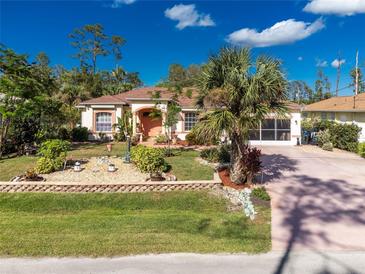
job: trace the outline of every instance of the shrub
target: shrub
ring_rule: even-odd
[[[332,142],[333,142],[334,147],[345,150],[353,152],[357,152],[358,148],[358,140],[361,129],[360,127],[354,124],[335,124],[330,130]]]
[[[63,127],[61,127],[60,129],[59,127],[58,133],[58,135],[57,133],[59,139],[64,140],[69,140],[71,139],[70,132],[67,128]]]
[[[38,153],[41,156],[37,162],[36,172],[41,173],[49,173],[57,170],[62,167],[66,157],[66,153],[70,147],[70,142],[57,139],[49,140],[42,143]]]
[[[155,137],[155,142],[158,144],[163,144],[168,142],[167,136],[165,135],[159,135]]]
[[[265,188],[266,187],[258,187],[253,189],[251,194],[255,197],[262,200],[266,201],[270,201],[271,199]]]
[[[261,162],[260,158],[261,154],[261,150],[258,149],[254,147],[249,147],[248,145],[244,145],[241,150],[242,150],[242,155],[240,156],[240,160],[242,163],[243,168],[242,172],[243,172],[247,179],[247,182],[250,183],[252,182],[254,176],[260,171],[261,167]]]
[[[322,149],[328,151],[333,151],[333,144],[331,142],[327,142],[322,145]]]
[[[148,173],[152,176],[154,175],[158,175],[162,172],[168,168],[168,166],[163,158],[164,154],[163,150],[156,148],[148,147],[140,145],[136,145],[138,146],[133,147],[131,151],[131,158],[134,163],[139,170],[144,173]]]
[[[214,163],[218,162],[222,163],[226,163],[230,162],[230,146],[228,145],[223,145],[216,148],[210,148],[202,150],[200,154],[200,157],[210,162],[214,162]]]
[[[72,129],[71,134],[72,140],[78,142],[83,142],[88,141],[88,137],[89,133],[87,128],[85,127],[76,127]]]
[[[209,149],[205,149],[200,152],[200,157],[208,161],[209,162],[219,162],[219,149],[217,148],[207,148]]]
[[[118,142],[122,142],[126,141],[127,138],[123,132],[117,132],[113,134],[113,140]]]
[[[365,158],[365,143],[360,143],[358,146],[358,153],[360,156]]]
[[[194,134],[194,130],[191,130],[185,137],[185,139],[188,143],[188,145],[214,145],[218,144],[218,141],[216,139],[204,140],[199,139],[195,133]]]
[[[331,135],[329,129],[325,129],[325,130],[320,131],[317,136],[317,142],[320,147],[321,147],[326,143],[330,143],[331,141]]]

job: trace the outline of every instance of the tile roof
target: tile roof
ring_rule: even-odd
[[[137,100],[151,100],[154,92],[160,92],[160,100],[171,100],[173,93],[166,88],[162,87],[144,87],[125,92],[115,95],[108,95],[96,98],[93,98],[89,100],[81,102],[79,105],[102,104],[128,104],[132,101]],[[184,95],[179,97],[179,102],[182,107],[195,107],[195,101],[194,96],[190,98]]]
[[[353,96],[342,96],[334,97],[314,103],[306,106],[304,110],[305,111],[326,111],[337,112],[335,111],[342,112],[346,111],[351,112],[365,112],[365,93],[364,93]]]
[[[162,87],[144,87],[125,92],[115,95],[108,95],[96,98],[81,102],[79,105],[102,104],[128,104],[135,100],[151,100],[153,93],[157,91],[160,92],[160,98],[163,100],[171,100],[173,93],[166,88]],[[181,107],[186,108],[196,108],[196,101],[197,93],[196,89],[192,88],[184,88],[183,94],[179,96],[179,103]],[[288,102],[287,105],[290,111],[296,111],[300,112],[301,106],[297,104],[292,102]],[[185,96],[187,89],[192,90],[192,98]]]

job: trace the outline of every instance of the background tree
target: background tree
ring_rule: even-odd
[[[202,139],[210,138],[214,137],[219,139],[223,133],[227,134],[232,143],[230,176],[232,181],[236,183],[243,183],[246,178],[242,171],[245,169],[244,162],[244,149],[247,142],[249,129],[257,128],[262,120],[270,113],[278,113],[278,115],[286,113],[286,107],[285,102],[287,99],[287,82],[281,69],[281,62],[273,58],[262,56],[258,57],[254,65],[252,62],[249,49],[227,48],[223,48],[218,55],[214,55],[210,57],[208,63],[203,67],[201,75],[199,79],[200,98],[199,102],[203,103],[203,107],[207,108],[205,112],[193,130]]]
[[[110,37],[104,33],[104,27],[100,24],[95,24],[93,25],[86,25],[80,28],[75,29],[69,36],[72,40],[71,44],[78,52],[73,56],[80,60],[80,67],[91,67],[93,74],[97,73],[96,72],[97,66],[97,61],[99,56],[107,56],[113,54],[116,60],[119,61],[122,57],[121,51],[121,47],[125,44],[125,40],[120,36],[114,35]]]
[[[9,133],[14,132],[14,128],[21,128],[21,125],[15,126],[16,122],[23,122],[28,124],[34,121],[38,123],[27,127],[37,129],[41,122],[45,120],[45,109],[50,109],[52,98],[48,96],[48,91],[54,89],[54,80],[52,75],[45,72],[50,70],[39,70],[39,64],[32,64],[28,63],[26,55],[17,54],[12,50],[2,46],[0,48],[0,113],[2,117],[2,122],[0,126],[0,157],[2,156],[5,147],[9,142]],[[56,116],[57,112],[53,111],[52,116]],[[53,123],[56,118],[54,118],[48,123]],[[26,117],[30,118],[25,122]]]
[[[306,82],[302,81],[294,80],[296,81],[291,81],[288,86],[288,99],[296,103],[301,104],[309,104],[314,102],[313,91],[308,85]]]
[[[365,92],[365,84],[363,80],[363,74],[361,68],[358,68],[358,93],[362,93]],[[352,80],[351,87],[352,85],[354,89],[353,90],[355,94],[356,75],[356,68],[353,68],[350,73],[350,75]]]

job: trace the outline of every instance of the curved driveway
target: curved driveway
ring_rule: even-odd
[[[331,251],[348,250],[365,251],[365,160],[355,154],[337,150],[333,152],[324,151],[314,146],[303,146],[299,147],[262,147],[264,170],[260,180],[268,184],[267,188],[272,198],[272,238],[273,250],[281,250],[289,254],[293,249],[323,250]]]

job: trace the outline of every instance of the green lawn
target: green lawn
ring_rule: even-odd
[[[203,165],[199,163],[194,159],[199,156],[199,152],[192,150],[179,151],[175,151],[176,156],[166,158],[167,162],[172,166],[172,173],[176,176],[178,180],[213,180],[213,169],[209,166]]]
[[[34,157],[23,156],[19,157],[16,157],[7,159],[5,158],[0,160],[0,181],[8,181],[13,177],[24,173],[27,169],[35,167],[37,159],[37,157]]]
[[[194,159],[199,156],[199,152],[191,150],[182,151],[176,150],[176,156],[165,158],[172,167],[172,173],[176,176],[178,180],[209,180],[213,179],[213,170],[211,167],[200,164]],[[86,144],[74,145],[68,153],[68,157],[75,159],[87,158],[107,155],[112,156],[118,156],[122,157],[125,155],[126,147],[126,143],[119,143],[113,144],[113,150],[109,153],[106,148],[106,144],[91,143],[93,144]],[[23,174],[26,170],[35,166],[38,157],[32,157],[22,156],[7,159],[5,158],[0,161],[0,181],[8,181],[13,177],[17,175]]]
[[[88,144],[73,145],[72,149],[68,153],[68,157],[76,159],[87,158],[101,156],[119,156],[123,157],[125,155],[126,147],[126,143],[118,143],[114,144],[111,152],[107,152],[106,144],[92,143]],[[20,156],[22,157],[6,158],[0,160],[0,181],[9,181],[13,177],[24,173],[27,169],[35,167],[37,159],[37,157],[33,156],[29,157],[25,156]]]
[[[197,252],[201,253],[222,252],[248,252],[253,253],[269,251],[271,247],[270,224],[270,208],[257,207],[258,215],[254,222],[245,217],[242,212],[227,212],[226,200],[213,196],[206,192],[169,192],[164,193],[102,194],[64,194],[38,193],[0,193],[0,256],[112,256],[132,254],[173,252]]]

